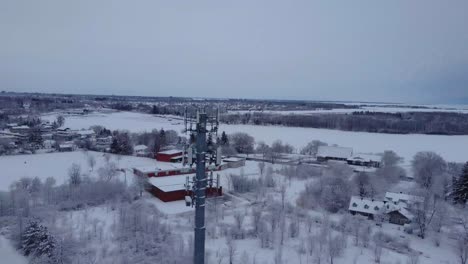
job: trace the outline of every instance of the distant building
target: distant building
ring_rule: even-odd
[[[77,132],[76,130],[76,134],[82,139],[86,139],[95,138],[96,135],[94,131],[92,130],[78,130]]]
[[[380,167],[381,157],[376,155],[362,154],[357,154],[347,159],[347,163],[350,165],[364,166],[369,167],[379,168]]]
[[[328,146],[319,146],[317,153],[317,160],[320,161],[337,160],[342,161],[346,161],[352,157],[353,155],[353,149],[351,148],[346,147]]]
[[[59,144],[59,149],[57,149],[61,152],[68,152],[73,151],[77,148],[76,147],[73,143],[62,143],[64,144]]]
[[[95,149],[99,151],[107,152],[110,151],[110,147],[112,143],[112,136],[109,136],[105,137],[97,137],[95,143]]]
[[[29,133],[31,129],[30,127],[26,125],[21,125],[23,126],[19,126],[11,127],[10,130],[11,132],[16,133],[25,134]]]
[[[148,147],[145,145],[136,145],[134,148],[134,152],[136,156],[144,157],[149,155]]]

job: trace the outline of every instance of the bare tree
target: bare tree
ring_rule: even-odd
[[[314,140],[310,142],[305,146],[305,147],[301,149],[300,153],[304,155],[314,156],[315,157],[320,146],[325,146],[328,144],[326,143],[318,140]]]
[[[231,135],[230,136],[229,141],[238,153],[246,154],[250,154],[253,153],[254,148],[254,144],[255,142],[253,137],[246,133],[240,132],[238,132]]]
[[[418,229],[419,233],[418,235],[423,239],[424,239],[428,227],[430,226],[435,214],[436,214],[438,206],[438,199],[430,190],[424,190],[423,201],[415,201],[411,206],[412,211],[414,215],[413,222]]]
[[[56,122],[58,126],[59,127],[63,126],[65,122],[65,118],[61,115],[58,115],[56,121]]]
[[[418,184],[425,189],[432,189],[436,181],[441,177],[445,175],[446,163],[442,157],[437,154],[433,152],[418,152],[414,157],[412,161],[412,167],[415,179]]]
[[[229,236],[227,239],[227,249],[229,264],[233,264],[234,262],[235,257],[237,254],[237,249],[234,241],[232,237]]]
[[[246,215],[242,213],[238,211],[234,213],[234,217],[237,229],[240,230],[242,229],[245,216]]]
[[[406,263],[409,264],[419,264],[419,254],[416,252],[411,252],[408,256]]]
[[[262,217],[262,212],[261,208],[257,207],[253,207],[251,211],[252,215],[252,225],[254,228],[254,235],[258,235],[260,228],[261,221]]]
[[[266,164],[264,163],[266,162],[260,162],[259,161],[258,166],[260,173],[260,174],[262,177],[265,169]]]
[[[69,169],[68,172],[69,177],[69,181],[70,185],[75,186],[76,186],[80,185],[82,181],[81,176],[81,168],[78,164],[74,163],[73,163]]]
[[[467,237],[463,236],[464,235],[459,235],[456,240],[456,244],[455,248],[459,261],[460,264],[466,264],[468,261],[468,241]]]
[[[373,246],[373,251],[374,259],[375,263],[380,263],[381,258],[383,249],[383,242],[384,244],[383,238],[383,234],[382,232],[378,232],[373,236],[374,248]]]
[[[94,156],[95,155],[93,155],[89,153],[87,153],[87,162],[89,166],[91,169],[91,171],[93,171],[96,164],[96,160]]]

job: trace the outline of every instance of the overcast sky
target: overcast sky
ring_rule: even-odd
[[[361,1],[265,0],[162,1],[156,0],[83,0],[75,1],[53,0],[0,0],[0,90],[33,92],[112,94],[127,95],[180,96],[286,99],[373,101],[431,103],[468,102],[468,0],[365,0]]]

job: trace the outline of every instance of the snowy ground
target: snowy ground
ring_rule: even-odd
[[[23,176],[37,176],[43,179],[49,176],[57,177],[59,183],[65,181],[68,169],[73,162],[81,164],[83,171],[90,171],[86,161],[86,155],[82,152],[76,152],[0,157],[0,167],[8,169],[7,173],[3,174],[0,183],[1,189],[6,189],[12,181]],[[58,226],[73,233],[74,237],[89,238],[92,247],[99,248],[112,248],[116,246],[111,229],[116,220],[116,211],[107,205],[77,211],[65,212],[60,214],[57,220]],[[434,264],[439,263],[458,263],[451,247],[454,241],[449,240],[446,234],[442,234],[442,242],[440,247],[435,247],[433,240],[429,237],[424,240],[405,234],[398,225],[384,224],[381,230],[394,236],[409,240],[410,247],[414,250],[421,252],[420,263]],[[164,203],[146,193],[143,200],[154,205],[168,217],[165,221],[177,227],[179,233],[187,236],[192,234],[193,214],[193,208],[185,206],[184,201]],[[227,194],[224,198],[228,201],[223,203],[223,217],[220,221],[227,224],[232,224],[234,211],[246,212],[245,229],[251,228],[250,212],[255,195],[251,194]],[[258,239],[249,238],[244,240],[236,240],[236,263],[240,263],[244,251],[249,255],[249,264],[255,258],[258,263],[274,263],[275,249],[260,249]],[[348,246],[341,256],[334,262],[339,264],[352,263],[362,263],[367,264],[374,263],[373,255],[371,249],[363,249],[353,246],[352,238],[348,237]],[[301,239],[286,239],[283,254],[284,263],[309,263],[306,255],[297,253],[297,249],[307,236],[306,226],[302,224],[300,235]],[[259,178],[258,162],[247,161],[246,166],[242,168],[230,169],[220,172],[224,192],[229,192],[229,174],[243,174],[247,177]],[[274,174],[279,187],[283,183],[286,187],[286,200],[294,204],[308,180],[301,180],[293,179],[289,182],[284,176]],[[227,264],[226,247],[225,237],[207,237],[207,249],[211,252],[212,260],[219,260],[213,256],[217,254],[223,255],[221,263]],[[156,161],[150,159],[133,157],[124,157],[118,158],[114,155],[111,160],[119,163],[121,167],[145,166],[156,165]],[[6,247],[5,240],[0,237],[0,255],[19,259],[13,259],[4,263],[22,264],[26,261],[10,247]],[[382,263],[406,263],[407,256],[384,248]],[[97,160],[96,169],[105,162],[102,153],[90,152],[88,155],[94,155]],[[278,187],[270,190],[267,194],[275,200],[281,199]],[[214,224],[213,219],[208,212],[207,228]],[[319,217],[323,214],[319,211],[308,211],[312,216]],[[396,188],[405,189],[408,184],[402,181]],[[343,215],[338,214],[330,216],[332,220],[339,220]],[[315,224],[312,233],[318,232],[321,224]],[[381,228],[373,225],[374,231]],[[276,170],[282,165],[275,165]],[[173,177],[177,179],[185,177]]]
[[[381,153],[385,150],[394,150],[408,162],[412,159],[415,153],[422,151],[433,151],[439,154],[449,161],[464,162],[468,159],[466,152],[468,148],[468,136],[419,135],[413,134],[407,135],[355,132],[321,129],[289,127],[241,125],[223,125],[219,129],[228,133],[241,132],[246,132],[255,137],[257,141],[262,140],[269,144],[278,139],[293,145],[296,149],[300,149],[312,140],[320,140],[328,143],[342,146],[353,147],[355,152],[374,154]],[[175,130],[179,132],[183,129],[183,122],[173,117],[161,117],[147,114],[128,112],[117,112],[113,113],[100,113],[82,116],[66,116],[65,126],[74,129],[86,129],[94,125],[102,125],[112,130],[118,129],[136,132],[149,131],[162,128]],[[48,120],[56,119],[56,114],[51,114],[42,117]]]
[[[11,183],[23,177],[39,177],[42,181],[49,177],[54,177],[59,185],[63,183],[67,180],[69,167],[74,163],[81,165],[81,173],[88,173],[95,175],[97,171],[105,162],[105,157],[103,153],[90,151],[86,153],[82,151],[76,151],[72,152],[65,152],[37,154],[5,156],[0,156],[0,166],[3,170],[0,176],[0,190],[7,190]],[[159,163],[153,159],[140,157],[111,155],[110,161],[115,162],[118,168],[126,169],[126,173],[119,173],[118,177],[128,177],[130,184],[132,173],[130,169],[134,167],[149,166],[157,166]],[[96,164],[92,172],[87,162],[87,155],[95,156]]]
[[[27,259],[14,249],[9,240],[8,240],[0,234],[0,253],[1,263],[10,264],[24,264],[28,263]]]

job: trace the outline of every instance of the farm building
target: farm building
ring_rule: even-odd
[[[163,162],[181,162],[183,159],[183,152],[182,150],[172,149],[174,150],[169,150],[158,152],[155,156],[156,160]]]
[[[221,165],[222,167],[222,169],[229,168],[237,168],[245,166],[245,159],[243,158],[230,157],[222,159],[223,164]]]
[[[59,149],[57,149],[61,152],[66,152],[73,151],[77,148],[76,147],[73,143],[62,143],[64,144],[59,144]]]
[[[338,160],[342,161],[346,161],[353,156],[353,149],[351,148],[346,147],[328,146],[321,146],[318,148],[317,155],[316,154],[318,162],[319,161]]]
[[[364,166],[369,167],[379,168],[380,166],[381,157],[376,155],[362,154],[357,154],[359,155],[355,155],[352,157],[347,159],[347,163],[350,165]]]
[[[374,219],[376,215],[380,215],[384,213],[385,211],[385,204],[383,201],[373,200],[375,199],[364,198],[356,196],[352,196],[350,201],[349,208],[350,213],[354,215],[357,214],[361,215],[366,216],[370,219]]]
[[[148,192],[157,198],[164,202],[169,202],[173,201],[184,200],[186,196],[192,196],[192,190],[186,190],[185,185],[187,177],[191,177],[194,175],[188,176],[184,175],[182,176],[151,178],[148,179],[148,183],[146,188]],[[206,188],[206,196],[209,197],[222,196],[222,187],[212,186]]]
[[[357,214],[361,215],[366,216],[370,219],[374,219],[378,216],[385,216],[391,224],[403,225],[411,222],[413,216],[409,210],[403,206],[405,204],[400,204],[397,202],[385,201],[381,201],[372,199],[353,196],[350,201],[349,208],[349,212],[354,215]]]
[[[158,177],[173,176],[180,175],[191,174],[195,173],[195,167],[184,166],[180,163],[172,163],[162,162],[158,164],[158,167],[153,166],[147,167],[141,167],[133,168],[134,174],[139,176],[154,177]],[[208,165],[206,168],[206,171],[217,171],[222,169],[221,166]]]
[[[390,192],[386,192],[385,197],[385,201],[397,203],[395,204],[401,204],[401,206],[406,208],[410,206],[414,203],[421,202],[423,201],[423,197],[411,195],[400,192],[401,193]]]

